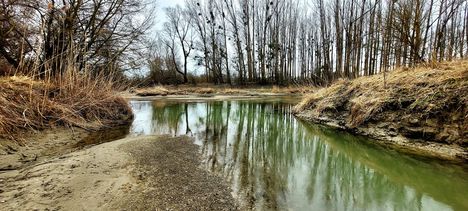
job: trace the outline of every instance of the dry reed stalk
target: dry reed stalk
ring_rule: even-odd
[[[129,122],[132,118],[132,113],[126,101],[122,98],[117,96],[115,92],[115,86],[112,77],[105,77],[102,75],[93,76],[88,73],[80,73],[71,69],[66,72],[53,77],[49,76],[43,80],[39,80],[26,76],[17,76],[0,78],[0,136],[6,138],[14,138],[19,135],[19,132],[26,130],[40,130],[57,126],[78,127],[92,130],[114,125],[123,124]]]

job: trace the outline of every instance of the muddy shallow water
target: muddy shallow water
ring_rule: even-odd
[[[297,120],[290,112],[295,99],[279,99],[236,101],[197,101],[191,102],[163,100],[149,101],[132,101],[131,105],[135,114],[135,119],[131,127],[129,136],[164,134],[193,136],[200,148],[203,159],[203,167],[224,177],[243,207],[255,209],[330,210],[468,210],[468,172],[464,166],[444,164],[438,161],[417,158],[403,154],[372,144],[370,140]]]

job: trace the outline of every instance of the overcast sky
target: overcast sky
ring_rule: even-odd
[[[156,19],[157,17],[156,23],[156,27],[157,29],[161,29],[166,19],[165,13],[164,12],[164,8],[177,6],[175,5],[180,4],[178,5],[182,6],[185,4],[185,0],[156,0],[155,3],[157,8],[156,9]]]
[[[156,3],[162,8],[170,6],[175,6],[176,4],[180,4],[181,6],[185,4],[184,1],[186,0],[158,0]]]
[[[177,5],[179,5],[183,7],[185,4],[185,0],[155,0],[154,3],[156,6],[155,16],[156,20],[155,21],[155,25],[152,31],[155,35],[160,32],[159,31],[163,29],[163,25],[166,20],[165,8],[170,7],[174,7]],[[191,73],[198,74],[200,70],[201,72],[200,67],[199,67],[195,65],[195,62],[191,57],[188,62],[189,72]],[[148,71],[146,67],[139,71],[141,71],[144,73]],[[191,56],[195,55],[194,54],[193,52]]]

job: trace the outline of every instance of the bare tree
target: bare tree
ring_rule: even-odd
[[[150,28],[153,20],[151,13],[152,8],[145,2],[133,0],[85,0],[43,1],[21,0],[13,1],[1,0],[1,6],[3,23],[2,27],[8,28],[9,34],[0,34],[0,39],[6,40],[0,45],[0,54],[14,66],[18,66],[20,60],[35,60],[41,75],[46,73],[55,74],[61,73],[67,66],[75,66],[79,70],[87,69],[91,71],[109,71],[113,69],[123,70],[130,68],[138,62],[132,62],[140,56],[138,51],[142,50],[144,33]],[[15,36],[18,44],[22,45],[14,48],[15,44],[9,40],[11,36]],[[145,12],[149,13],[142,19],[137,17]],[[21,49],[19,54],[15,49]]]
[[[188,60],[193,48],[193,35],[191,31],[192,19],[187,11],[183,9],[179,6],[172,8],[166,8],[166,13],[168,20],[164,25],[171,41],[173,43],[170,46],[175,59],[175,49],[174,40],[177,40],[178,44],[182,51],[181,52],[183,56],[183,71],[177,71],[182,75],[184,79],[184,83],[188,82],[187,74],[188,64]]]
[[[213,83],[233,82],[230,77],[236,77],[239,84],[252,83],[285,85],[293,83],[312,83],[316,85],[326,85],[340,78],[353,78],[383,72],[386,78],[386,72],[400,66],[413,66],[426,61],[440,61],[466,57],[468,49],[468,4],[466,0],[449,0],[445,1],[435,0],[335,0],[331,1],[319,0],[310,1],[250,0],[188,0],[186,6],[187,11],[193,19],[189,28],[194,32],[195,59],[205,70],[205,76]],[[178,42],[174,49],[183,47]]]

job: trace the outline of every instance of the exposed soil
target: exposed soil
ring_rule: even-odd
[[[127,138],[95,146],[75,152],[48,159],[14,170],[0,172],[0,206],[5,210],[114,210],[118,209],[147,210],[235,210],[237,207],[228,187],[223,183],[221,178],[212,175],[199,167],[200,160],[197,148],[188,137],[146,136],[142,137]]]
[[[344,130],[352,133],[366,136],[375,139],[379,143],[396,149],[402,152],[432,158],[456,162],[468,162],[468,150],[464,147],[451,144],[446,144],[420,139],[412,139],[400,134],[396,133],[396,131],[392,129],[392,125],[399,124],[395,123],[384,122],[369,124],[355,128],[350,128],[343,124],[343,119],[339,116],[324,116],[318,117],[309,111],[296,114],[297,117],[305,120],[320,124],[326,125],[336,129]]]

